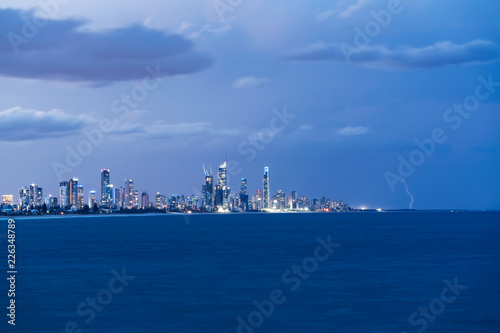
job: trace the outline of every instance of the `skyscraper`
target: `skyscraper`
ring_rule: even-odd
[[[139,191],[137,190],[135,190],[133,196],[133,208],[138,209],[139,207]]]
[[[133,180],[131,179],[126,179],[125,182],[125,207],[129,209],[132,209],[134,206],[134,195]]]
[[[286,208],[286,197],[285,193],[282,190],[278,190],[276,194],[276,207],[274,207],[281,210]]]
[[[107,194],[106,203],[106,208],[112,208],[116,205],[116,201],[115,190],[114,185],[110,184],[109,184],[105,186],[105,190]]]
[[[225,211],[229,210],[229,205],[230,189],[227,185],[227,163],[225,160],[219,167],[218,180],[217,189],[216,191],[217,197],[216,199],[219,211],[221,208]]]
[[[158,192],[155,197],[155,205],[156,209],[165,209],[166,207],[166,197]]]
[[[205,179],[204,183],[202,186],[202,204],[203,208],[207,211],[212,211],[213,201],[214,190],[213,183],[213,175],[211,170],[210,168],[210,172],[203,167]]]
[[[93,209],[94,204],[98,203],[96,201],[96,191],[90,191],[89,194],[89,198],[88,205],[90,209]]]
[[[248,209],[248,203],[247,184],[247,180],[246,178],[242,178],[241,180],[240,191],[240,207],[243,211],[247,211]]]
[[[50,205],[49,205],[51,209],[53,209],[57,207],[58,205],[58,198],[56,197],[51,197],[50,200]]]
[[[83,185],[79,184],[77,186],[77,203],[76,205],[79,210],[83,209],[84,205],[84,189]]]
[[[227,187],[227,164],[225,160],[219,167],[218,180],[218,185],[220,185],[222,187]]]
[[[28,187],[22,187],[19,191],[19,204],[21,207],[21,209],[23,209],[29,206],[30,202],[30,192]]]
[[[120,209],[126,208],[126,189],[122,187],[115,189],[115,203]]]
[[[34,203],[38,206],[39,204],[40,206],[44,204],[43,189],[41,187],[37,187],[36,190],[36,203]]]
[[[77,208],[78,202],[78,193],[77,189],[78,185],[78,179],[74,177],[69,181],[69,206],[73,209]]]
[[[60,182],[59,193],[59,198],[60,208],[63,209],[67,208],[69,204],[69,183],[66,181],[62,181],[64,182]]]
[[[141,199],[141,205],[143,209],[148,208],[149,206],[149,196],[147,192],[142,192]]]
[[[291,194],[291,203],[290,208],[293,209],[297,209],[298,207],[298,205],[297,198],[298,200],[297,193],[296,191],[292,191]]]
[[[111,194],[108,187],[106,186],[110,185],[110,170],[105,169],[101,169],[101,206],[104,207],[109,207],[110,205]]]
[[[32,206],[32,207],[37,205],[37,198],[38,186],[35,184],[31,184],[29,188],[29,205]]]
[[[263,182],[263,208],[266,209],[270,208],[270,178],[269,167],[265,167],[264,171]]]

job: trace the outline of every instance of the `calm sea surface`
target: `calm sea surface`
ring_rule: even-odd
[[[16,289],[16,326],[7,325],[8,284],[4,277],[0,287],[1,317],[0,331],[37,332],[285,332],[500,332],[500,213],[393,212],[389,213],[309,214],[236,214],[84,217],[56,218],[16,218],[17,274]],[[7,219],[1,218],[0,247],[4,253],[1,274],[7,277]]]

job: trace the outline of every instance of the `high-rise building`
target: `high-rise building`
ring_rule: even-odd
[[[115,189],[115,203],[117,207],[122,208],[126,208],[126,189],[122,187]]]
[[[107,186],[110,185],[110,170],[105,169],[101,169],[101,198],[100,203],[102,207],[110,207],[110,203],[112,194],[109,190],[111,189]]]
[[[276,196],[276,203],[275,208],[279,209],[281,210],[285,208],[286,202],[286,197],[285,193],[281,190],[278,190]]]
[[[125,182],[125,207],[129,209],[132,209],[134,206],[134,184],[132,179],[126,179]]]
[[[61,209],[64,209],[68,207],[69,205],[69,183],[66,181],[62,181],[64,182],[60,182],[59,193],[59,202]]]
[[[219,167],[218,178],[218,185],[220,185],[222,187],[227,187],[227,164],[225,160]]]
[[[19,206],[23,209],[29,206],[30,202],[30,192],[28,187],[22,187],[19,191]]]
[[[95,204],[97,203],[96,198],[96,191],[90,191],[89,194],[89,198],[88,205],[90,209],[93,209],[94,205]]]
[[[112,198],[112,206],[116,208],[117,207],[122,207],[121,202],[122,204],[123,200],[120,201],[120,198],[125,195],[123,195],[124,191],[122,187],[118,188],[114,188],[112,192],[113,193]]]
[[[77,186],[77,205],[76,205],[79,210],[83,209],[84,205],[84,189],[83,185],[79,184]]]
[[[265,167],[264,171],[263,182],[263,208],[265,209],[269,209],[271,204],[270,199],[270,178],[269,167]]]
[[[214,203],[214,194],[213,175],[211,170],[210,168],[210,173],[203,165],[205,179],[204,183],[202,186],[202,205],[203,209],[207,211],[211,211]]]
[[[169,210],[172,212],[177,212],[182,210],[182,203],[181,196],[179,195],[173,194],[170,198],[170,205]]]
[[[155,197],[155,205],[156,209],[165,209],[166,207],[166,197],[158,192]]]
[[[49,196],[46,196],[43,200],[48,209],[50,209],[51,205],[52,195],[47,195]]]
[[[291,203],[290,207],[291,209],[295,209],[299,208],[297,200],[298,200],[297,193],[296,191],[292,191],[291,194]]]
[[[193,194],[190,199],[190,207],[194,209],[198,209],[199,200],[196,195]]]
[[[261,190],[257,190],[254,197],[255,198],[254,202],[255,204],[254,210],[261,210],[264,208],[263,201],[263,191]]]
[[[148,208],[149,206],[149,196],[147,192],[142,192],[141,199],[141,205],[143,209]]]
[[[239,197],[240,197],[240,207],[243,211],[247,211],[248,209],[248,201],[247,184],[247,180],[246,178],[242,178],[241,181]]]
[[[56,197],[51,197],[50,199],[50,203],[49,207],[53,209],[57,207],[58,207],[58,198]]]
[[[133,208],[138,209],[139,207],[139,191],[137,190],[135,190],[133,194]]]
[[[218,179],[218,183],[216,189],[216,194],[215,198],[217,209],[226,211],[229,210],[229,205],[230,189],[227,185],[227,162],[225,161],[219,166]]]
[[[78,179],[74,177],[69,181],[69,205],[71,209],[79,208],[78,207],[78,189],[77,191],[78,185]]]
[[[31,184],[29,187],[29,204],[31,207],[36,206],[37,206],[37,198],[38,186],[35,184]]]
[[[105,191],[107,196],[106,199],[106,208],[111,208],[115,206],[116,205],[116,201],[115,190],[114,185],[110,184],[109,184],[105,186]]]
[[[40,206],[43,205],[44,201],[43,193],[43,189],[41,187],[37,187],[36,190],[36,203],[37,207],[39,204]]]

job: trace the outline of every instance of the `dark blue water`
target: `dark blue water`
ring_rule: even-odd
[[[190,215],[188,219],[181,215],[74,218],[17,219],[17,313],[15,329],[7,324],[7,283],[4,278],[0,292],[2,331],[31,332],[359,332],[500,332],[500,213],[415,213],[404,213]],[[328,250],[319,247],[318,238],[338,244]],[[2,219],[0,234],[6,234],[6,220]],[[1,253],[6,253],[6,239],[1,239]],[[6,254],[2,264],[2,276],[6,275]],[[115,278],[116,273],[127,275],[122,282]],[[451,291],[443,281],[458,285]]]

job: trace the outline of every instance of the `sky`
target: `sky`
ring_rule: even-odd
[[[215,172],[227,153],[230,187],[237,192],[241,177],[247,178],[250,193],[262,188],[263,167],[270,167],[272,192],[297,190],[299,196],[343,200],[354,207],[434,209],[500,209],[500,20],[500,3],[492,1],[438,0],[342,0],[338,1],[184,0],[105,1],[87,0],[3,0],[0,5],[0,194],[18,194],[19,188],[34,183],[44,188],[44,194],[58,195],[58,183],[76,176],[86,191],[99,190],[101,168],[111,169],[111,184],[123,187],[125,178],[133,178],[137,190],[150,193],[198,195],[203,181],[203,164]]]

